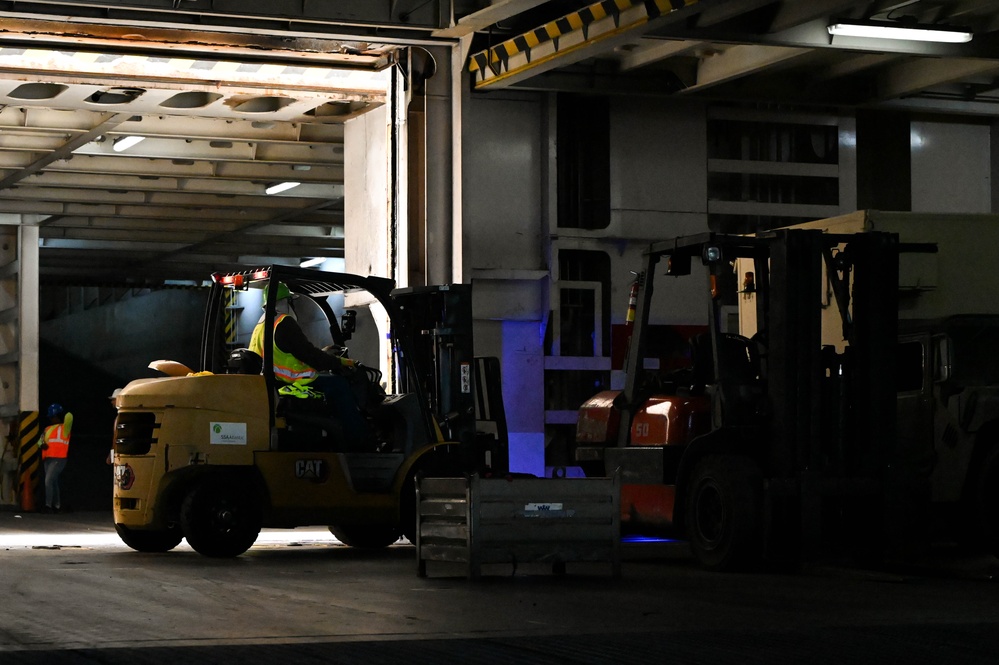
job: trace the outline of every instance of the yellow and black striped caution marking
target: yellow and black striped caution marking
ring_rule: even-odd
[[[469,71],[476,80],[476,87],[517,70],[510,65],[510,58],[523,54],[525,62],[524,68],[532,63],[531,50],[550,41],[558,55],[560,38],[575,32],[582,32],[584,43],[590,40],[596,41],[599,37],[589,35],[590,25],[607,18],[613,19],[614,33],[622,28],[621,19],[623,12],[639,7],[643,10],[635,17],[631,17],[625,28],[630,29],[666,14],[695,4],[700,0],[602,0],[495,46],[470,56]]]
[[[227,289],[225,295],[226,299],[225,306],[225,318],[224,322],[226,343],[233,346],[237,340],[237,318],[236,313],[237,298],[235,289]]]
[[[19,466],[20,472],[18,487],[18,495],[20,499],[21,510],[32,511],[36,509],[34,500],[35,492],[41,477],[41,450],[36,446],[40,433],[39,411],[24,411],[20,413],[18,433]]]

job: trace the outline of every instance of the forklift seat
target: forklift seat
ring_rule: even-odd
[[[359,407],[349,380],[343,376],[322,373],[308,386],[315,397],[277,394],[276,399],[276,415],[285,421],[284,431],[279,431],[279,448],[285,450],[320,450],[340,452],[375,452],[381,450],[383,442],[378,440],[366,415]]]
[[[725,333],[718,333],[718,351],[719,367],[715,370],[710,334],[699,335],[694,341],[694,387],[714,385],[713,391],[722,407],[717,411],[725,424],[738,426],[756,423],[763,405],[764,387],[761,373],[760,348],[758,343],[740,335]]]
[[[232,374],[260,374],[262,370],[262,358],[256,353],[247,348],[238,348],[230,352],[226,362],[227,373]]]
[[[693,366],[694,383],[701,385],[716,383],[720,381],[748,384],[755,383],[761,379],[759,347],[757,343],[743,336],[729,333],[718,333],[719,372],[715,371],[710,334],[699,335],[694,339]]]
[[[344,438],[341,425],[331,414],[324,398],[307,398],[279,395],[276,404],[276,415],[285,421],[284,427],[278,430],[278,448],[285,451],[306,452],[313,452],[338,450],[343,446]]]

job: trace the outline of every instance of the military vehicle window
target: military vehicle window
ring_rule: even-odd
[[[921,391],[923,386],[924,366],[924,351],[923,346],[919,341],[899,343],[897,347],[896,366],[896,392],[904,392]]]
[[[954,326],[949,332],[949,336],[953,343],[954,362],[952,379],[962,385],[991,385],[999,381],[999,327],[986,323],[970,323]]]

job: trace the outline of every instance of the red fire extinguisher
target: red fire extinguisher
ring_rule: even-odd
[[[630,288],[628,306],[626,317],[626,325],[633,326],[635,319],[638,293],[640,281],[640,275],[636,274],[636,277]]]

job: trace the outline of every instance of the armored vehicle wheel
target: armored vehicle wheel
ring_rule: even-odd
[[[116,533],[127,546],[139,552],[158,553],[170,551],[178,545],[184,536],[178,527],[162,530],[135,530],[119,524],[115,524]]]
[[[976,534],[994,556],[999,557],[999,448],[995,448],[988,456],[979,482],[978,495],[980,522],[980,535]]]
[[[238,489],[232,484],[215,478],[208,478],[193,488],[183,501],[181,512],[181,526],[185,537],[194,550],[205,556],[222,558],[238,556],[250,548],[258,536],[261,526],[260,509],[246,488]]]
[[[399,540],[400,533],[397,527],[381,525],[350,525],[348,526],[329,526],[329,530],[340,542],[351,547],[360,548],[384,548]]]
[[[686,507],[687,530],[694,555],[704,567],[713,570],[729,570],[748,567],[758,559],[762,551],[761,538],[761,521],[762,475],[754,462],[746,457],[707,456],[697,464],[691,480]]]

